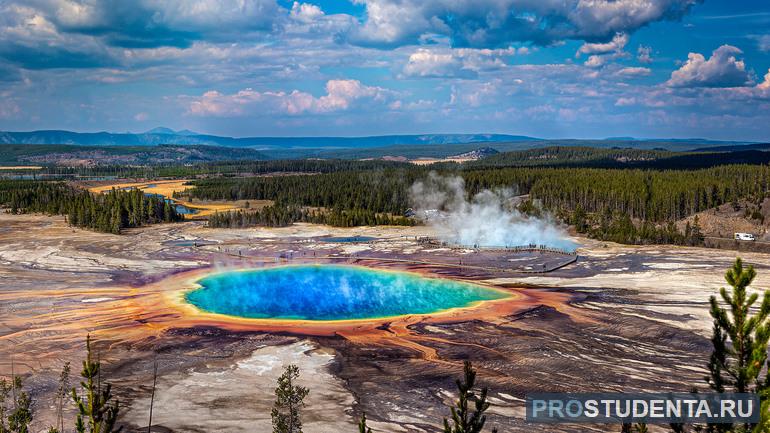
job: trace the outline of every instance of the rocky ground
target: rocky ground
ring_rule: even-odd
[[[364,410],[376,432],[436,432],[450,402],[455,379],[465,359],[473,360],[493,402],[489,423],[504,432],[617,431],[617,426],[571,426],[527,425],[523,419],[523,397],[533,391],[689,391],[692,386],[702,387],[709,348],[708,297],[723,284],[722,275],[737,253],[732,251],[664,246],[631,247],[583,240],[578,261],[548,274],[526,272],[558,257],[523,254],[519,256],[434,248],[417,244],[414,238],[431,234],[425,227],[336,229],[308,224],[279,229],[211,230],[196,222],[147,227],[118,236],[71,229],[59,218],[0,214],[0,375],[23,374],[35,400],[37,432],[53,421],[52,394],[61,364],[68,360],[77,366],[84,353],[84,336],[90,332],[123,407],[121,422],[132,430],[146,424],[154,360],[158,361],[159,375],[153,422],[155,432],[248,432],[268,430],[273,387],[283,364],[296,362],[311,393],[306,411],[306,432],[355,431],[355,420]],[[505,288],[516,295],[516,302],[441,319],[413,317],[362,326],[318,331],[305,327],[275,330],[241,324],[212,323],[187,314],[165,296],[189,275],[226,267],[263,266],[292,262],[354,263],[469,280]],[[757,288],[769,287],[770,255],[742,252],[744,260],[758,268]],[[367,243],[334,244],[322,240],[328,236],[364,235],[378,239]]]

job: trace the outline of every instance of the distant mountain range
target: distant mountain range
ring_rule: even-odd
[[[136,165],[159,164],[189,164],[218,161],[261,160],[268,159],[264,153],[250,148],[238,148],[204,145],[169,145],[147,146],[93,146],[50,144],[0,144],[0,165],[52,165],[76,167],[86,167],[100,165]]]
[[[185,129],[186,130],[175,131],[169,128],[163,127],[159,127],[149,130],[143,134],[158,134],[171,135],[190,136],[201,135],[199,133]]]
[[[608,137],[604,139],[606,141],[637,142],[650,142],[687,143],[692,144],[715,145],[727,143],[739,144],[747,144],[755,142],[741,141],[733,141],[717,140],[701,138],[641,138],[626,136],[619,137]]]
[[[0,161],[45,162],[45,153],[57,153],[55,160],[65,158],[61,153],[81,161],[139,161],[155,159],[165,161],[189,162],[234,159],[298,159],[309,158],[332,159],[403,158],[407,159],[426,158],[443,158],[467,154],[471,160],[481,158],[497,152],[510,152],[554,146],[681,151],[725,151],[770,150],[767,144],[701,139],[639,139],[631,137],[616,137],[605,139],[544,139],[519,135],[491,134],[445,134],[393,135],[358,137],[249,137],[239,138],[201,134],[188,130],[176,131],[162,126],[142,133],[112,133],[108,132],[82,133],[60,130],[46,130],[26,132],[0,132]]]
[[[177,131],[161,127],[142,133],[111,133],[107,132],[83,133],[59,130],[45,130],[26,132],[0,132],[0,144],[61,144],[95,146],[153,146],[162,144],[181,145],[209,145],[233,147],[268,148],[360,148],[417,144],[458,144],[484,142],[534,141],[539,139],[533,137],[498,134],[438,134],[416,135],[394,135],[359,137],[249,137],[239,138],[199,134],[189,130]]]

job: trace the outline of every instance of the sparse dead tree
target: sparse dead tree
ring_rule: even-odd
[[[154,361],[153,370],[153,382],[151,394],[150,407],[149,412],[148,429],[148,433],[151,433],[152,424],[152,420],[154,401],[155,394],[157,381],[157,375],[158,367],[157,356]]]
[[[70,363],[66,362],[64,365],[60,374],[56,397],[55,402],[56,402],[57,420],[56,427],[50,430],[60,433],[64,433],[64,416],[63,418],[64,403],[68,396],[70,391]]]
[[[360,421],[358,425],[359,429],[359,433],[372,433],[372,429],[367,426],[367,422],[366,415],[364,412]]]

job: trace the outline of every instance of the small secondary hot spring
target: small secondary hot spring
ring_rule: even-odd
[[[386,271],[354,266],[322,265],[302,265],[223,272],[211,275],[198,281],[200,287],[186,294],[186,300],[202,311],[245,318],[322,321],[368,319],[415,314],[429,314],[451,309],[471,306],[479,302],[507,298],[511,296],[506,292],[473,284],[443,279],[423,277],[413,273]]]

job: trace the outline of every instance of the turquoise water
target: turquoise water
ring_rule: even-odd
[[[234,316],[251,318],[309,320],[344,320],[374,318],[413,314],[426,314],[457,307],[465,307],[479,301],[501,299],[509,296],[503,292],[475,285],[443,279],[427,278],[408,273],[375,270],[361,267],[325,265],[302,265],[220,273],[204,278],[198,282],[202,287],[186,294],[187,301],[204,311]]]
[[[180,204],[176,204],[172,199],[166,199],[163,195],[159,194],[151,193],[145,193],[145,196],[152,197],[160,198],[165,200],[165,202],[169,204],[174,206],[177,213],[184,215],[193,215],[198,213],[198,209],[192,209]]]
[[[330,237],[322,239],[327,242],[338,243],[360,243],[373,241],[378,239],[377,238],[368,236],[351,236],[347,237]]]
[[[196,209],[189,208],[183,205],[175,204],[175,209],[178,214],[187,215],[193,215],[198,213],[198,210]],[[174,202],[170,202],[171,205]]]

